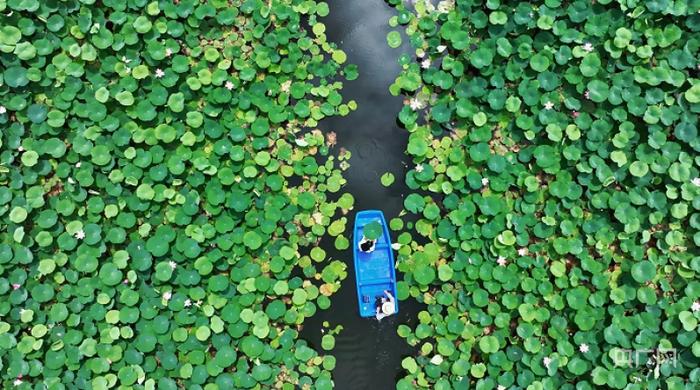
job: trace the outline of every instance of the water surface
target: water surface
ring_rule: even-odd
[[[357,101],[358,109],[345,117],[334,117],[323,120],[319,126],[324,131],[337,132],[338,147],[344,147],[352,153],[351,166],[346,172],[348,183],[343,189],[355,197],[355,210],[348,215],[350,223],[346,232],[351,233],[355,211],[366,209],[381,209],[388,220],[398,215],[402,208],[404,194],[409,192],[402,182],[408,161],[404,153],[407,141],[407,132],[396,125],[396,117],[402,106],[402,97],[391,96],[388,89],[400,70],[397,57],[409,48],[407,44],[397,49],[388,48],[385,37],[391,29],[387,22],[396,12],[382,0],[329,0],[330,15],[321,21],[326,24],[328,40],[336,43],[348,56],[348,63],[358,64],[360,76],[357,80],[346,82],[342,92],[345,99]],[[345,261],[348,266],[348,275],[339,292],[332,296],[332,307],[305,320],[302,336],[320,351],[322,322],[327,321],[333,326],[340,324],[345,328],[336,338],[336,346],[332,353],[338,361],[333,378],[337,390],[378,389],[394,389],[396,380],[401,371],[401,359],[416,352],[395,332],[400,323],[415,324],[419,305],[413,300],[400,302],[400,313],[380,321],[359,318],[351,250],[339,252],[334,249],[332,240],[327,240],[322,244],[331,257]],[[386,171],[394,173],[397,181],[388,189],[382,186],[378,178]]]

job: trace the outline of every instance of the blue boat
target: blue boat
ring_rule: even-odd
[[[353,250],[359,308],[360,317],[374,317],[376,313],[376,308],[375,304],[377,297],[385,296],[384,290],[388,290],[396,298],[396,278],[394,260],[389,233],[383,213],[377,210],[367,210],[356,213],[353,234]],[[359,243],[363,237],[363,227],[373,221],[380,221],[383,231],[382,235],[376,242],[374,251],[368,253],[359,250]],[[395,314],[399,310],[397,298],[395,300]]]

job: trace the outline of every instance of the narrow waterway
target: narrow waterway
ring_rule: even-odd
[[[388,220],[398,215],[402,208],[404,195],[409,192],[403,183],[407,160],[404,154],[407,140],[407,133],[396,125],[396,117],[402,105],[402,98],[391,96],[388,89],[400,70],[397,59],[401,53],[408,50],[408,44],[394,50],[386,44],[386,35],[391,30],[387,21],[396,13],[382,0],[329,0],[330,15],[322,20],[326,24],[328,40],[334,42],[348,54],[348,63],[358,64],[360,75],[357,80],[346,82],[342,94],[346,100],[356,100],[358,109],[346,117],[334,117],[324,120],[319,127],[324,131],[333,131],[337,133],[338,146],[352,151],[351,166],[346,173],[348,183],[343,189],[356,197],[355,210],[348,215],[348,234],[356,211],[366,209],[381,209]],[[332,353],[338,359],[334,375],[335,387],[340,390],[394,389],[397,376],[401,370],[401,359],[415,352],[395,332],[400,323],[414,323],[420,307],[415,301],[401,301],[399,314],[380,321],[360,318],[358,314],[355,280],[351,250],[339,252],[334,249],[331,239],[323,244],[330,256],[345,261],[348,266],[348,275],[339,292],[332,296],[332,306],[305,321],[302,336],[319,350],[322,324],[326,320],[333,326],[340,324],[345,328],[336,338],[336,346]],[[397,181],[388,189],[381,185],[379,176],[388,171],[395,175]]]

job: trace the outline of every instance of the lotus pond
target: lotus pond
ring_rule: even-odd
[[[0,376],[3,388],[34,389],[387,389],[697,389],[700,384],[700,141],[700,0],[627,0],[507,2],[496,0],[370,0],[321,2],[313,0],[0,0]],[[384,209],[396,247],[400,313],[379,322],[358,318],[350,244],[354,212],[368,208]]]

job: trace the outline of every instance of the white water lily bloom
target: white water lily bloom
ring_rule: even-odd
[[[424,108],[424,104],[421,101],[414,97],[414,98],[411,99],[409,103],[411,109],[415,111],[416,110],[418,110]]]
[[[124,56],[123,55],[121,60],[123,60],[121,61],[127,64],[128,64],[132,61],[129,59],[128,59]]]
[[[584,343],[579,346],[579,351],[582,353],[587,353],[589,350],[589,345],[585,343]]]
[[[193,304],[192,303],[190,299],[186,299],[184,302],[184,307],[189,307]]]
[[[506,387],[502,385],[498,385],[497,390],[506,390]]]
[[[423,172],[424,168],[422,164],[417,164],[415,167],[416,172],[421,173],[419,172]]]
[[[172,261],[168,261],[170,262],[168,263],[171,268],[171,269],[175,270],[177,266],[177,263],[171,260]]]
[[[169,291],[165,291],[162,296],[164,300],[169,301],[172,297],[172,293]]]
[[[75,182],[73,178],[69,177],[68,178],[67,180],[69,184],[75,184]]]
[[[700,311],[700,301],[696,301],[691,305],[691,309],[693,312],[697,312]]]
[[[430,361],[432,364],[437,365],[441,364],[443,361],[443,360],[442,356],[438,354],[438,355],[433,356]]]
[[[289,91],[291,84],[291,80],[288,80],[283,83],[282,83],[280,87],[281,91],[286,92],[284,93],[289,92]]]
[[[85,238],[85,234],[83,229],[79,229],[75,234],[75,237],[80,240],[84,239]]]
[[[1,105],[0,106],[0,114],[5,114],[7,111],[6,107]]]
[[[165,73],[162,69],[158,68],[155,72],[155,77],[158,78],[162,78],[165,74]]]
[[[497,260],[498,265],[502,267],[505,267],[507,264],[507,259],[503,256],[499,256]]]
[[[166,57],[170,57],[173,53],[172,49],[168,48],[167,47],[165,53]]]
[[[700,187],[700,177],[697,177],[693,179],[692,178],[691,183],[694,185]]]
[[[447,46],[445,45],[440,45],[436,47],[437,51],[440,53],[444,52],[446,50]]]
[[[81,166],[81,162],[77,162],[75,165],[76,168],[80,168]]]
[[[593,45],[589,42],[586,42],[583,46],[583,50],[585,50],[587,52],[592,52],[594,49]]]
[[[392,249],[397,250],[399,250],[401,248],[401,244],[399,243],[394,243],[390,246],[392,246]]]
[[[490,181],[489,180],[489,179],[485,177],[481,179],[481,183],[484,187],[488,186]]]
[[[523,256],[527,255],[528,253],[528,249],[524,247],[523,248],[519,248],[517,251],[518,255]]]
[[[428,69],[431,65],[431,60],[429,59],[424,59],[421,63],[421,67],[424,69]]]
[[[21,379],[18,378],[14,380],[13,383],[14,386],[19,386],[23,383]]]
[[[455,4],[454,1],[450,0],[443,0],[438,3],[437,10],[440,13],[448,13],[453,9]]]
[[[234,84],[230,81],[227,81],[225,84],[225,88],[230,91],[231,90],[234,88]]]
[[[548,101],[544,104],[544,108],[547,110],[551,110],[554,106],[554,103],[550,101]]]
[[[544,357],[543,359],[543,363],[545,367],[549,368],[549,366],[551,363],[552,359],[549,357]]]

